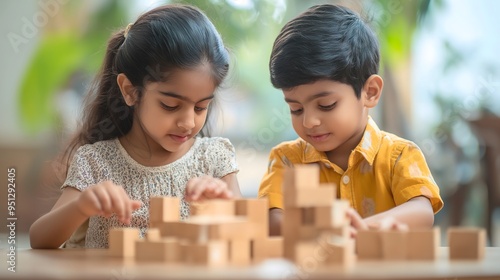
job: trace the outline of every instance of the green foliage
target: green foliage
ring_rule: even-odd
[[[74,33],[64,33],[62,34],[52,34],[44,36],[37,51],[36,52],[30,65],[25,73],[19,95],[19,103],[22,119],[28,131],[35,132],[50,125],[55,121],[54,100],[54,95],[80,65],[84,53]]]

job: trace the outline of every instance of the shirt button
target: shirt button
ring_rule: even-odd
[[[342,180],[344,184],[348,184],[350,180],[349,176],[345,175],[346,176],[343,176]]]
[[[327,168],[331,168],[331,167],[328,163],[324,163],[324,166]]]

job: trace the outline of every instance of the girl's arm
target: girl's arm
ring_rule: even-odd
[[[364,219],[367,224],[370,228],[378,228],[380,227],[389,220],[393,220],[397,223],[402,223],[407,225],[410,229],[415,228],[431,228],[434,223],[434,214],[432,206],[428,198],[422,196],[418,196],[409,200],[409,201],[384,212],[368,217]]]
[[[228,191],[229,189],[232,193],[234,198],[241,198],[242,196],[239,186],[236,173],[231,173],[221,178],[227,185]]]
[[[50,212],[44,215],[34,222],[30,228],[30,241],[32,249],[40,249],[57,248],[61,246],[71,235],[88,217],[80,211],[77,205],[77,200],[81,193],[81,192],[73,188],[65,188],[62,193],[62,194]]]
[[[116,185],[111,182],[107,181],[90,187],[81,192],[73,188],[68,187],[63,190],[62,194],[50,212],[44,215],[34,222],[30,228],[30,244],[33,249],[46,249],[57,248],[61,246],[81,224],[91,216],[100,215],[109,217],[115,212],[120,221],[126,224],[130,223],[132,211],[137,209],[143,204],[139,201],[130,200],[127,194],[122,187]]]

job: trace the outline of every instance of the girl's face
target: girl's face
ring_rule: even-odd
[[[177,70],[171,73],[166,82],[153,82],[147,83],[143,91],[142,98],[136,108],[136,115],[132,130],[137,129],[137,120],[139,120],[153,153],[164,151],[173,153],[186,151],[191,147],[193,137],[199,133],[205,123],[207,116],[207,110],[210,103],[214,97],[214,93],[216,86],[212,77],[209,66],[201,66],[192,70]]]

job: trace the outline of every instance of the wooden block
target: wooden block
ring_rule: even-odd
[[[184,258],[187,263],[192,264],[204,265],[213,266],[223,266],[228,264],[228,241],[218,240],[210,241],[204,244],[190,243],[181,244],[181,247],[184,247]]]
[[[234,239],[230,240],[228,244],[229,248],[228,257],[229,255],[229,263],[232,265],[246,265],[250,264],[251,260],[251,243],[250,239]]]
[[[148,240],[139,240],[135,242],[136,248],[136,260],[139,261],[162,262],[167,263],[171,263],[178,262],[182,261],[182,253],[180,245],[178,239],[174,238],[165,238],[161,239],[152,241]]]
[[[308,188],[310,189],[300,188],[296,189],[285,187],[283,188],[284,194],[284,200],[286,209],[293,207],[297,208],[308,207],[325,206],[329,206],[336,197],[334,184],[330,184],[320,188]]]
[[[235,214],[238,216],[245,216],[252,225],[253,230],[252,231],[251,238],[264,238],[269,236],[269,219],[268,198],[262,199],[239,199],[235,200]]]
[[[252,233],[252,224],[248,222],[245,218],[234,218],[230,220],[216,220],[212,221],[209,219],[189,220],[179,225],[177,230],[179,237],[194,243],[205,243],[211,240],[222,240],[243,239],[247,239],[249,240]]]
[[[135,253],[135,241],[139,239],[140,233],[138,228],[112,228],[109,233],[109,252],[111,256],[118,257],[134,257]]]
[[[149,241],[157,241],[161,239],[160,229],[158,228],[148,228],[147,232],[146,233],[146,239]]]
[[[327,240],[324,244],[324,248],[327,254],[325,262],[328,265],[336,265],[344,267],[350,267],[354,265],[356,259],[355,252],[355,244],[354,240],[350,238],[346,238],[338,236],[334,236],[334,237]],[[323,244],[321,241],[320,244]]]
[[[295,259],[295,242],[300,239],[300,233],[296,230],[301,227],[302,219],[302,210],[299,208],[288,208],[284,211],[282,229],[282,234],[284,238],[284,243],[283,247],[284,253],[284,257],[292,261]]]
[[[315,215],[315,226],[319,228],[337,228],[345,226],[350,224],[350,220],[347,216],[347,211],[350,206],[350,202],[347,200],[339,199],[337,200],[332,200],[328,206],[319,206],[314,208],[315,210],[314,217]]]
[[[260,239],[255,239],[251,241],[251,255],[253,262],[257,263],[266,259],[273,258],[283,258],[284,254],[284,240],[282,236],[273,236]]]
[[[356,251],[358,259],[363,260],[373,260],[382,259],[382,252],[381,239],[378,231],[372,230],[361,230],[357,232],[356,241]]]
[[[385,260],[407,260],[407,243],[408,245],[407,236],[408,232],[404,231],[396,231],[390,230],[388,231],[380,231],[379,233],[381,238],[382,252],[382,258]]]
[[[149,219],[150,227],[157,227],[159,223],[166,222],[180,221],[180,199],[177,197],[169,197],[163,196],[165,197],[151,197],[149,203],[150,203],[149,208]]]
[[[190,203],[190,216],[235,216],[235,201],[226,199],[212,199],[199,202],[194,202]]]
[[[451,260],[482,260],[484,256],[486,244],[486,233],[484,228],[464,227],[450,227],[447,233],[448,237],[449,249],[449,256]]]
[[[314,225],[315,223],[315,208],[311,207],[303,207],[305,208],[300,208],[301,210],[301,225]]]
[[[307,267],[310,269],[323,266],[328,257],[328,253],[325,247],[315,241],[300,241],[295,244],[295,257],[294,261],[297,266],[302,267]]]
[[[180,221],[176,221],[174,222],[166,222],[158,223],[156,227],[159,229],[161,237],[179,237],[181,234],[181,228],[184,223],[185,225],[185,222]]]
[[[438,249],[440,246],[440,231],[439,227],[435,227],[431,229],[422,229],[410,230],[408,233],[407,243],[408,255],[408,260],[436,260],[438,253]]]
[[[291,188],[295,189],[300,188],[304,188],[309,189],[318,187],[320,181],[319,176],[319,166],[316,164],[298,164],[291,168],[286,168],[284,175],[284,188]]]

